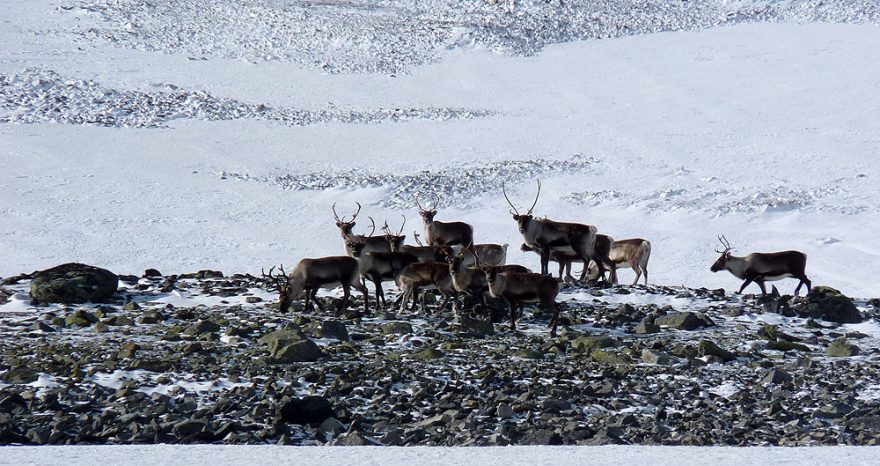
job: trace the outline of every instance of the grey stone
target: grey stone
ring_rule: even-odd
[[[396,322],[389,322],[382,325],[382,333],[386,335],[393,334],[409,334],[413,333],[412,325],[406,322],[394,321]]]
[[[691,312],[677,312],[661,316],[655,317],[655,323],[660,326],[668,326],[666,327],[682,330],[695,330],[702,327],[714,326],[715,324],[708,317]]]
[[[641,358],[645,363],[657,365],[671,365],[675,363],[675,360],[670,356],[664,353],[656,351],[649,349],[643,349],[641,354]]]
[[[827,321],[839,323],[859,323],[863,321],[863,317],[851,299],[833,288],[822,286],[818,286],[813,288],[803,301],[792,305],[792,309],[803,317],[820,318]]]
[[[69,304],[104,301],[116,292],[118,285],[118,277],[108,270],[80,263],[67,263],[45,270],[36,272],[31,283],[30,295],[33,301],[38,304],[59,303]]]
[[[699,341],[698,348],[699,354],[702,356],[706,356],[710,355],[719,357],[726,362],[735,360],[738,357],[733,353],[721,348],[713,341],[704,339]]]
[[[830,357],[850,357],[860,354],[860,349],[857,345],[846,342],[846,339],[841,337],[834,340],[828,348],[826,353]]]

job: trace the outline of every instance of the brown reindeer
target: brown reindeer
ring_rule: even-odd
[[[595,226],[573,223],[558,222],[547,219],[536,219],[532,216],[532,212],[540,196],[541,184],[539,179],[537,193],[534,203],[525,214],[520,214],[507,195],[504,185],[502,185],[503,195],[512,209],[510,212],[517,223],[519,230],[528,246],[537,249],[541,257],[541,274],[549,275],[548,264],[553,248],[569,246],[583,263],[587,263],[596,257],[595,247],[597,231]],[[602,261],[598,261],[600,273],[604,274],[604,267]]]
[[[350,240],[351,241],[364,243],[364,247],[363,252],[390,251],[387,239],[383,236],[372,236],[375,232],[375,223],[371,217],[370,218],[372,229],[368,235],[358,235],[353,233],[353,229],[356,224],[355,220],[361,209],[360,203],[357,203],[357,210],[350,220],[346,220],[344,216],[340,218],[336,212],[335,203],[331,206],[336,221],[336,225],[340,230],[344,242],[346,254],[353,257],[352,252],[348,246]]]
[[[309,308],[310,297],[322,312],[327,311],[316,295],[318,289],[342,286],[344,295],[337,309],[337,315],[341,314],[347,306],[350,299],[350,289],[354,288],[362,293],[364,298],[364,313],[368,313],[368,290],[360,281],[359,262],[357,258],[346,256],[333,256],[317,258],[306,258],[301,260],[289,275],[285,275],[282,265],[281,275],[272,275],[274,267],[270,268],[269,274],[263,273],[263,277],[273,282],[279,293],[279,307],[282,312],[286,312],[294,300],[304,295],[305,299],[305,309]],[[359,255],[363,245],[354,246],[355,253]]]
[[[808,294],[811,290],[811,282],[805,275],[806,255],[799,251],[792,250],[769,253],[752,253],[744,257],[733,256],[730,252],[732,248],[723,235],[718,237],[725,249],[715,251],[721,255],[710,268],[713,273],[725,269],[744,281],[738,293],[742,293],[747,286],[753,282],[757,283],[762,291],[762,295],[766,295],[765,282],[778,280],[784,278],[798,278],[799,282],[794,293],[796,297],[802,285],[806,284]]]
[[[439,309],[440,312],[444,309],[450,298],[454,297],[456,301],[458,293],[453,285],[448,264],[444,262],[420,262],[407,265],[395,280],[401,293],[397,301],[397,309],[402,309],[412,297],[412,305],[409,312],[414,312],[420,290],[435,289],[444,297]],[[420,311],[425,315],[425,299],[423,294],[420,303]]]
[[[539,302],[543,307],[552,312],[552,316],[549,325],[551,329],[551,336],[555,336],[559,317],[559,307],[555,300],[559,290],[559,282],[550,276],[543,274],[503,272],[497,268],[484,268],[490,296],[503,299],[510,309],[510,318],[511,330],[516,330],[516,310],[520,304],[525,303]]]
[[[436,208],[440,200],[438,196],[433,206],[429,209],[425,209],[420,203],[419,198],[416,199],[420,214],[424,222],[425,234],[425,240],[429,246],[442,246],[465,245],[473,244],[473,229],[471,225],[463,222],[443,222],[435,221],[434,218],[437,213]]]

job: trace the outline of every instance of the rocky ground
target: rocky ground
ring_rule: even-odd
[[[357,300],[346,315],[334,316],[301,309],[282,315],[259,277],[206,272],[167,277],[151,270],[142,277],[119,276],[119,288],[104,304],[31,305],[31,274],[5,279],[0,293],[0,443],[54,444],[180,443],[386,445],[629,444],[700,445],[764,445],[875,444],[880,442],[880,301],[852,301],[820,287],[807,298],[755,298],[715,290],[662,287],[567,288],[559,295],[567,325],[552,339],[539,309],[527,308],[519,329],[432,309],[427,316],[371,310],[368,316],[355,315],[363,302]]]

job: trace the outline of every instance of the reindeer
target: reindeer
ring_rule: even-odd
[[[327,312],[315,293],[321,288],[333,288],[343,286],[343,299],[337,309],[337,315],[341,314],[346,307],[350,299],[350,288],[354,288],[362,293],[364,298],[364,313],[368,313],[368,292],[366,287],[360,282],[359,265],[358,259],[347,256],[332,256],[319,258],[306,258],[301,260],[289,275],[285,275],[282,264],[281,275],[273,275],[274,267],[270,268],[269,274],[263,273],[263,277],[273,281],[279,293],[279,307],[282,312],[286,312],[290,307],[294,299],[299,299],[304,293],[305,297],[305,309],[309,309],[309,300],[311,297],[322,312]],[[355,254],[359,255],[363,248],[362,244],[352,246]]]
[[[452,278],[454,288],[459,292],[465,292],[479,298],[482,312],[488,316],[486,305],[485,294],[488,290],[488,285],[485,274],[479,265],[474,266],[468,265],[467,260],[468,249],[461,249],[461,251],[450,259],[449,264],[449,272]],[[531,271],[527,268],[520,265],[498,265],[493,267],[502,272],[521,273],[527,273]],[[458,299],[453,304],[453,310],[457,310],[458,306]],[[477,264],[485,263],[475,258]]]
[[[611,241],[611,246],[605,266],[611,270],[616,272],[616,269],[628,266],[632,268],[636,275],[632,285],[638,284],[639,279],[644,273],[644,283],[647,287],[648,274],[647,267],[651,252],[651,242],[640,238],[631,238],[633,239],[615,240]],[[595,272],[598,276],[598,271],[594,261],[588,267],[590,276]],[[605,235],[597,235],[597,249],[599,249],[600,238]],[[617,285],[617,278],[615,272],[612,282]]]
[[[397,309],[401,309],[411,297],[413,302],[409,312],[414,312],[419,290],[436,289],[444,298],[438,310],[443,311],[451,296],[457,301],[458,294],[452,282],[448,264],[444,262],[420,262],[407,265],[396,279],[396,283],[401,293],[396,303]],[[424,295],[422,295],[420,310],[425,313],[425,304]]]
[[[509,246],[507,243],[499,244],[486,243],[484,244],[477,244],[466,247],[462,245],[456,245],[452,247],[453,255],[464,254],[465,265],[472,266],[481,263],[496,265],[504,265],[506,261],[507,250]]]
[[[725,269],[744,281],[739,291],[740,294],[751,282],[756,282],[762,291],[762,296],[766,294],[765,281],[773,281],[785,278],[798,278],[799,282],[794,293],[796,297],[802,285],[806,284],[808,294],[811,290],[811,282],[805,275],[806,255],[799,251],[792,250],[770,253],[752,253],[744,257],[731,256],[732,247],[723,235],[718,237],[724,248],[723,250],[714,250],[721,255],[711,267],[712,273]]]
[[[376,307],[380,307],[380,300],[383,310],[387,305],[381,283],[384,281],[395,281],[402,271],[410,264],[419,262],[419,260],[415,255],[404,252],[377,252],[372,252],[362,253],[360,259],[360,272],[361,276],[373,282],[376,290]]]
[[[452,252],[450,248],[445,246],[426,246],[420,241],[418,232],[414,232],[414,238],[419,246],[406,245],[402,243],[406,235],[389,236],[389,246],[392,252],[403,252],[411,254],[417,257],[419,261],[423,263],[432,262],[445,262]]]
[[[436,208],[440,200],[438,195],[434,204],[430,209],[425,209],[420,203],[418,196],[416,199],[419,211],[424,223],[425,233],[425,239],[429,246],[439,246],[468,245],[473,244],[473,229],[471,225],[463,222],[444,222],[434,221],[434,217],[437,213]]]
[[[582,261],[570,246],[551,248],[550,255],[550,260],[559,263],[558,279],[562,280],[564,275],[569,279],[573,281],[575,280],[571,273],[573,263]],[[540,255],[540,250],[536,247],[532,247],[525,243],[521,243],[520,250],[524,252],[534,252]],[[586,280],[586,269],[581,274],[580,281]]]
[[[556,222],[548,219],[535,219],[531,214],[540,196],[541,183],[538,179],[538,189],[534,203],[525,214],[520,214],[507,195],[504,185],[502,185],[503,195],[512,209],[510,212],[517,223],[519,230],[528,246],[537,249],[541,256],[541,274],[549,275],[548,264],[553,248],[569,246],[583,263],[588,264],[596,255],[595,247],[597,231],[596,226],[573,223]],[[597,262],[601,274],[604,274],[604,266],[601,260]]]
[[[520,304],[538,302],[553,313],[549,325],[551,329],[551,336],[555,336],[559,317],[559,308],[555,300],[561,285],[552,277],[544,274],[503,272],[499,268],[483,267],[490,296],[503,299],[510,309],[510,320],[511,330],[516,330],[516,310]]]
[[[372,236],[375,232],[375,223],[371,217],[370,218],[372,229],[369,235],[354,235],[353,228],[356,224],[355,220],[361,209],[360,203],[356,202],[358,208],[350,220],[346,221],[344,216],[340,218],[335,209],[336,202],[332,205],[332,209],[336,222],[336,226],[340,229],[341,235],[346,246],[346,255],[353,257],[352,252],[347,245],[349,240],[364,243],[364,248],[363,252],[369,252],[382,251],[386,252],[390,251],[388,244],[387,238],[380,236]]]

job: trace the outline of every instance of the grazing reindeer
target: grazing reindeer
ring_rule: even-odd
[[[425,209],[416,198],[419,210],[424,223],[425,233],[425,238],[429,246],[436,246],[469,245],[473,244],[473,229],[471,225],[463,222],[442,222],[434,221],[434,217],[437,213],[436,207],[439,202],[439,196],[431,209]]]
[[[471,266],[467,264],[467,249],[462,249],[459,253],[452,257],[449,262],[449,272],[452,277],[454,288],[459,292],[465,292],[479,298],[482,312],[487,316],[485,294],[488,290],[488,285],[485,274],[480,266]],[[531,271],[522,265],[499,265],[493,267],[502,272],[521,273],[527,273]],[[458,299],[453,304],[453,310],[457,310],[458,306]],[[478,265],[483,261],[477,261]]]
[[[804,253],[792,250],[772,253],[753,253],[743,257],[732,256],[730,252],[732,248],[724,236],[717,237],[724,247],[724,250],[715,250],[722,255],[711,267],[711,272],[717,272],[723,269],[727,270],[744,281],[738,293],[742,293],[745,288],[754,281],[759,285],[762,295],[766,295],[765,281],[773,281],[785,278],[798,278],[799,282],[794,293],[796,297],[802,285],[806,284],[808,294],[811,290],[811,282],[805,274],[806,257]]]
[[[438,310],[443,310],[451,297],[458,298],[458,293],[454,287],[447,262],[426,262],[424,263],[414,263],[406,266],[396,279],[396,283],[401,292],[397,302],[397,308],[401,310],[412,297],[411,313],[415,310],[419,289],[436,289],[444,298]],[[423,293],[420,303],[421,312],[425,314],[425,302]]]
[[[358,207],[351,220],[346,221],[344,215],[341,219],[336,212],[334,202],[332,209],[336,222],[336,226],[340,229],[341,235],[346,246],[346,255],[354,257],[348,245],[348,241],[365,243],[363,252],[390,251],[387,239],[383,236],[372,236],[375,231],[375,223],[371,217],[372,230],[369,235],[354,235],[353,228],[356,224],[355,220],[361,209],[360,203],[356,203]]]
[[[551,336],[555,336],[559,317],[559,309],[555,299],[558,294],[560,284],[550,276],[542,274],[503,272],[498,268],[485,267],[483,270],[486,277],[489,292],[491,296],[504,300],[509,307],[511,330],[516,330],[516,310],[521,303],[527,303],[538,302],[553,313],[549,325],[551,329]]]
[[[502,188],[505,198],[512,209],[510,212],[517,223],[519,230],[528,246],[537,249],[541,256],[541,274],[549,275],[548,264],[553,247],[559,247],[570,246],[579,259],[586,264],[596,256],[595,246],[597,231],[595,226],[573,223],[556,222],[548,219],[535,219],[531,214],[540,196],[541,184],[538,179],[538,190],[534,203],[525,214],[520,214],[507,195],[503,184]],[[604,274],[604,266],[601,261],[597,261],[601,274]]]
[[[279,292],[279,307],[282,313],[288,310],[294,299],[299,299],[304,293],[305,297],[305,309],[309,308],[309,301],[311,297],[322,312],[327,312],[316,295],[318,289],[323,288],[343,287],[343,299],[337,309],[337,315],[342,313],[350,299],[350,288],[354,288],[362,293],[364,297],[364,313],[368,313],[368,290],[360,281],[359,266],[358,258],[346,256],[332,256],[319,258],[306,258],[301,260],[290,274],[285,276],[282,266],[280,276],[273,276],[272,272],[274,268],[270,268],[269,275],[263,273],[263,277],[272,280]],[[353,246],[354,253],[359,255],[363,247],[362,243]]]
[[[633,239],[615,240],[611,241],[611,246],[605,266],[614,271],[619,268],[628,266],[632,268],[636,275],[632,285],[636,285],[643,273],[644,275],[644,283],[647,287],[648,275],[647,266],[651,251],[651,242],[640,238],[631,238]],[[588,271],[592,274],[594,270],[598,273],[595,263],[591,262]],[[597,249],[599,249],[600,238],[604,235],[597,235]],[[612,282],[617,285],[616,272]]]

